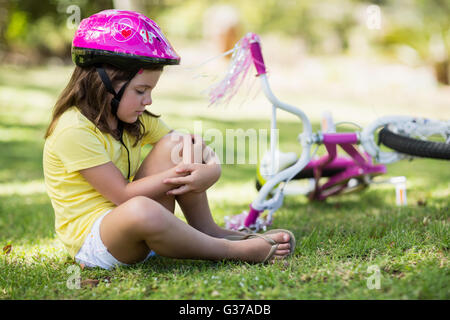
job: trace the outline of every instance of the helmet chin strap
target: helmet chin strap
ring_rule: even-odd
[[[120,133],[120,139],[119,137],[121,143],[125,148],[127,152],[128,160],[128,174],[127,178],[129,182],[130,177],[130,173],[131,168],[130,161],[130,154],[128,149],[123,140],[123,124],[121,120],[117,117],[117,113],[120,101],[126,88],[132,79],[137,73],[140,69],[133,71],[128,79],[125,83],[120,89],[118,93],[116,93],[112,85],[112,83],[104,68],[100,67],[96,67],[96,70],[105,86],[107,91],[113,95],[113,99],[111,101],[111,111],[114,116],[118,119],[118,129]]]
[[[132,80],[139,70],[139,69],[131,72],[130,76],[126,82],[124,83],[117,94],[113,87],[110,79],[104,68],[100,67],[96,67],[96,70],[100,77],[107,91],[113,95],[113,99],[111,101],[111,111],[114,116],[117,116],[117,113],[120,101],[126,88],[130,82]]]

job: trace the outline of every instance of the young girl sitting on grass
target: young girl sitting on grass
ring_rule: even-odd
[[[263,235],[242,233],[221,228],[214,221],[208,205],[206,190],[219,179],[221,168],[213,152],[197,137],[182,135],[171,130],[159,117],[145,110],[152,102],[151,94],[156,86],[164,65],[179,64],[180,59],[155,22],[141,14],[129,11],[105,10],[82,21],[73,40],[72,57],[76,65],[69,83],[56,102],[51,122],[47,130],[43,157],[45,184],[55,212],[55,226],[57,234],[77,262],[86,266],[109,269],[117,265],[143,262],[155,253],[171,258],[216,260],[231,259],[252,262],[265,262],[285,258],[293,252],[295,244],[294,236],[288,230],[272,230]],[[141,148],[149,143],[154,147],[143,162],[139,164]],[[173,215],[176,200],[187,220],[187,224]],[[202,154],[198,161],[193,151],[199,146]]]

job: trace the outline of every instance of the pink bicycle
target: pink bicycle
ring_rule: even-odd
[[[296,179],[311,179],[310,187],[302,192],[312,200],[324,200],[328,197],[365,188],[373,182],[373,178],[386,172],[385,164],[392,163],[405,158],[422,157],[441,159],[450,159],[450,121],[432,120],[407,116],[390,116],[379,118],[361,131],[353,132],[336,132],[330,116],[324,117],[321,131],[313,132],[311,124],[307,116],[302,110],[279,100],[273,93],[269,85],[266,68],[262,54],[259,36],[250,32],[238,42],[234,48],[229,70],[225,78],[210,90],[210,102],[214,103],[230,99],[236,92],[249,70],[250,66],[254,65],[265,95],[272,105],[271,134],[271,149],[257,166],[257,187],[259,191],[257,198],[250,204],[250,210],[226,219],[226,228],[239,230],[248,229],[255,231],[266,228],[272,223],[273,215],[282,205],[286,188],[290,181]],[[303,125],[303,131],[298,137],[302,150],[300,158],[294,153],[283,153],[276,149],[274,132],[277,128],[276,112],[278,108],[298,116]],[[328,154],[313,160],[312,145],[324,145]],[[393,150],[383,152],[378,145],[382,144]],[[338,155],[338,146],[345,151],[346,156]],[[267,210],[268,214],[263,217],[262,213]],[[378,143],[374,140],[377,135]]]

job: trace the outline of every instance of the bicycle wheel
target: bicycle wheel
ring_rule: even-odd
[[[379,133],[379,142],[392,149],[398,152],[414,156],[421,157],[429,158],[450,160],[450,144],[445,143],[441,142],[422,140],[400,135],[395,133],[391,131],[385,126]]]

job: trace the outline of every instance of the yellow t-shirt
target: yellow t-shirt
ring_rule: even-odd
[[[113,203],[105,198],[90,185],[78,171],[112,161],[126,178],[128,171],[127,151],[120,142],[116,140],[109,134],[103,133],[74,106],[61,115],[52,133],[46,140],[43,153],[43,165],[46,188],[55,212],[55,225],[56,233],[67,248],[71,256],[75,256],[81,247],[95,220],[103,213],[115,207]],[[142,140],[133,148],[135,138],[124,132],[123,140],[130,153],[130,164],[131,170],[130,177],[134,176],[140,165],[141,149],[143,145],[154,144],[170,131],[169,127],[161,120],[144,113],[139,118],[144,125],[146,134]]]

